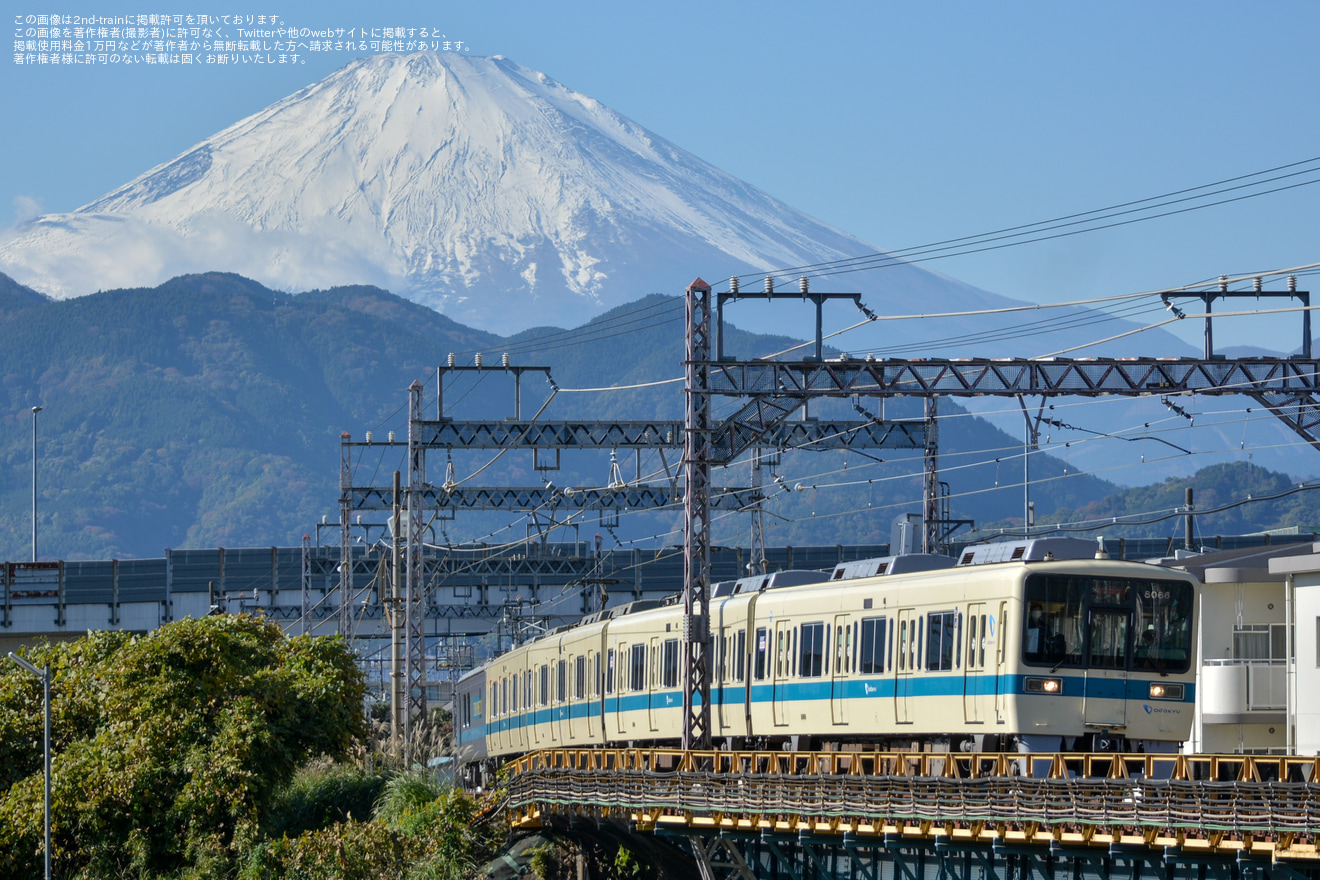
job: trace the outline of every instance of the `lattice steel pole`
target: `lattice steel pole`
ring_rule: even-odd
[[[686,290],[685,433],[683,466],[686,489],[684,500],[684,621],[683,648],[684,683],[683,704],[684,721],[682,743],[683,749],[705,749],[711,747],[708,589],[710,564],[710,492],[713,431],[709,379],[711,347],[711,287],[698,277]]]
[[[409,421],[408,444],[409,478],[407,493],[408,503],[406,572],[405,579],[405,615],[404,652],[406,660],[407,704],[404,720],[404,748],[411,744],[413,726],[425,719],[427,708],[425,677],[425,612],[422,555],[423,514],[422,497],[425,481],[425,447],[421,444],[422,384],[415,380],[409,387]]]
[[[750,558],[746,574],[750,576],[766,574],[767,563],[765,555],[764,522],[763,516],[764,500],[759,497],[751,511],[751,525],[749,554]],[[763,488],[763,465],[762,460],[763,450],[757,446],[753,452],[752,463],[751,490],[755,495],[760,496]]]
[[[301,572],[301,608],[302,634],[306,635],[311,632],[310,619],[311,611],[310,606],[311,576],[311,539],[309,534],[304,534],[302,541]]]
[[[939,553],[941,521],[938,460],[938,431],[937,396],[926,397],[925,406],[924,494],[923,501],[924,514],[923,553]]]
[[[397,757],[400,752],[400,736],[404,726],[403,718],[405,714],[403,649],[405,638],[404,610],[401,606],[403,599],[402,566],[402,546],[403,542],[401,473],[397,469],[393,475],[393,504],[391,524],[391,560],[390,597],[387,604],[391,636],[391,753]]]
[[[350,434],[344,431],[341,435],[341,490],[340,535],[341,541],[338,631],[346,639],[351,639],[350,595],[352,582],[352,555],[349,500],[352,481]]]

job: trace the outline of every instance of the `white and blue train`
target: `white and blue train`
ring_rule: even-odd
[[[1195,683],[1197,580],[1186,573],[1148,564],[1110,560],[1087,540],[1051,538],[968,547],[958,559],[925,554],[843,563],[830,572],[789,571],[716,585],[711,596],[711,731],[716,745],[725,748],[943,749],[973,751],[1173,751],[1191,732]],[[682,731],[682,605],[636,602],[594,615],[504,653],[459,681],[454,705],[460,760],[472,782],[509,757],[547,747],[677,745]]]

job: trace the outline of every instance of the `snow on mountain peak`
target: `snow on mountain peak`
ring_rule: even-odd
[[[179,273],[223,268],[285,290],[364,282],[381,285],[475,325],[507,333],[533,324],[568,323],[655,290],[681,289],[681,279],[697,272],[716,277],[853,256],[877,249],[792,209],[552,78],[500,56],[417,53],[367,56],[216,134],[188,151],[70,214],[41,216],[0,237],[0,271],[60,298],[111,287],[154,284]],[[888,281],[925,287],[937,276],[905,266]]]

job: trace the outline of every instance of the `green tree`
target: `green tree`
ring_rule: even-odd
[[[224,876],[230,873],[257,837],[263,815],[298,767],[317,755],[343,756],[366,733],[362,713],[363,682],[350,655],[339,638],[286,638],[278,625],[249,617],[220,616],[172,623],[142,637],[102,633],[71,643],[53,645],[28,653],[33,663],[50,663],[53,676],[53,860],[60,877]],[[42,802],[40,684],[8,667],[0,677],[0,875],[15,878],[41,876]]]

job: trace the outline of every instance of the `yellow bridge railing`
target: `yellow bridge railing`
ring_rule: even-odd
[[[1320,832],[1320,757],[1136,754],[1046,754],[826,752],[686,752],[669,749],[566,749],[533,752],[507,764],[507,814],[513,826],[534,826],[551,816],[616,817],[644,830],[664,829],[716,832],[831,835],[856,841],[868,838],[930,840],[954,843],[1175,847],[1189,853],[1252,854],[1281,859],[1318,859],[1316,839]]]

